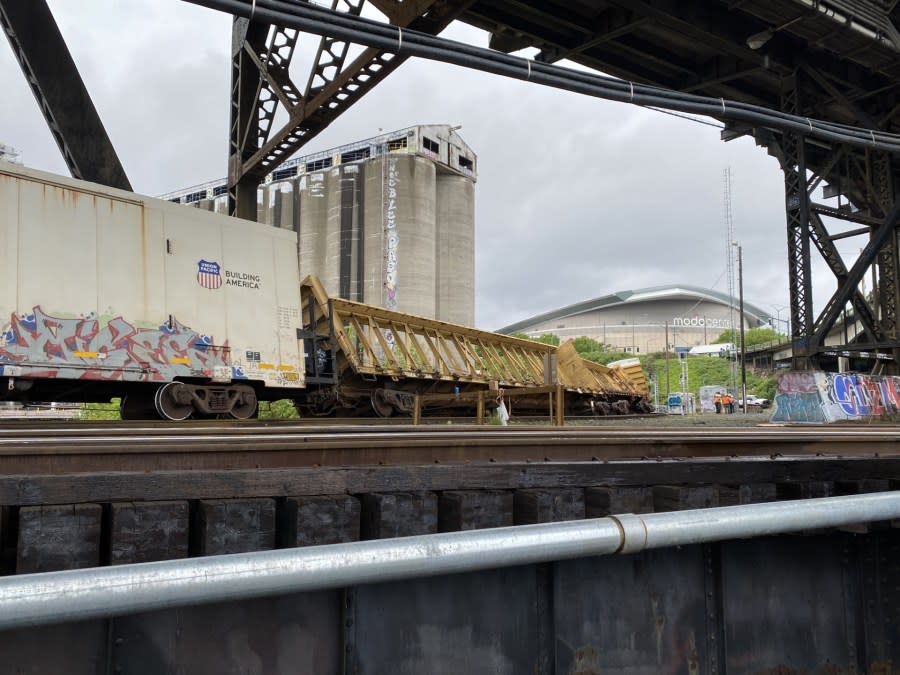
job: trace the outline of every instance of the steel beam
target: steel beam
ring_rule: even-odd
[[[875,261],[879,253],[895,234],[896,229],[900,221],[900,202],[896,202],[891,210],[886,216],[881,227],[874,231],[872,237],[853,266],[848,272],[847,277],[832,296],[817,321],[817,330],[811,341],[822,345],[825,336],[835,322],[866,272]]]
[[[785,178],[785,193],[788,237],[787,242],[792,333],[793,365],[794,369],[805,369],[810,365],[810,357],[816,352],[816,344],[809,344],[813,326],[812,315],[813,310],[810,259],[809,205],[805,149],[805,139],[800,133],[783,133],[782,150],[784,155],[782,165]],[[796,73],[788,82],[782,97],[782,110],[794,114],[800,114],[799,89]]]
[[[45,0],[0,0],[0,25],[9,40],[15,56],[45,118],[56,142],[73,177],[131,191],[130,183],[51,12]]]
[[[384,79],[408,58],[372,48],[366,49],[351,62],[347,63],[350,41],[329,36],[322,36],[303,89],[298,89],[291,80],[289,72],[298,36],[298,29],[255,22],[265,34],[253,34],[247,31],[245,19],[236,19],[233,32],[235,45],[232,87],[232,110],[233,120],[228,183],[232,215],[256,220],[256,190],[263,177],[322,131],[336,118]],[[423,0],[399,4],[379,0],[377,5],[396,26],[437,34],[472,4],[475,0]],[[348,15],[359,16],[365,0],[333,0],[332,8]],[[289,118],[281,128],[273,132],[272,123],[279,104]],[[254,98],[248,90],[257,92]]]
[[[809,226],[811,238],[840,285],[844,283],[848,275],[847,269],[832,239],[827,232],[825,226],[820,217],[815,211],[810,211],[809,216]],[[850,299],[860,321],[868,334],[873,341],[881,341],[884,336],[866,299],[858,289],[854,289]],[[813,325],[818,326],[818,321]]]
[[[874,290],[877,294],[877,305],[880,311],[880,324],[885,337],[895,340],[898,338],[898,305],[900,301],[898,297],[900,261],[898,261],[898,241],[896,229],[886,238],[885,243],[879,251],[877,260],[879,284]],[[867,164],[870,168],[871,180],[874,190],[870,212],[871,216],[882,217],[886,215],[894,201],[894,195],[891,171],[891,157],[886,153],[868,151],[867,156]],[[896,227],[896,225],[883,224],[879,227]],[[895,358],[900,356],[900,351],[895,350]]]
[[[235,17],[232,32],[232,63],[228,183],[229,199],[229,213],[237,217],[255,221],[257,217],[257,190],[259,181],[240,181],[242,166],[255,147],[260,131],[259,115],[256,104],[263,79],[253,56],[263,52],[270,25],[257,22],[251,23],[247,19]]]

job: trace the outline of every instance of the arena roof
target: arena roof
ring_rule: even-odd
[[[658,286],[622,291],[580,302],[534,316],[499,329],[496,332],[507,334],[525,331],[536,324],[582,314],[586,312],[649,301],[685,299],[699,301],[710,301],[739,309],[738,298],[710,289],[689,285],[676,285],[672,286]],[[744,301],[744,312],[747,317],[762,323],[771,321],[771,313]]]

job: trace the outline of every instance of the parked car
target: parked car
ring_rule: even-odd
[[[747,407],[756,407],[763,409],[770,407],[771,403],[768,399],[749,394],[747,396]],[[738,402],[738,407],[743,409],[743,400],[739,399]]]

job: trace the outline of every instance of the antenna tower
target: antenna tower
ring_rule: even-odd
[[[734,255],[732,242],[734,242],[734,226],[732,208],[732,186],[733,178],[730,166],[726,167],[723,172],[724,192],[724,217],[727,233],[726,244],[726,272],[728,287],[730,324],[731,328],[732,344],[736,345],[735,302]],[[737,392],[737,378],[736,359],[732,359],[732,391]]]

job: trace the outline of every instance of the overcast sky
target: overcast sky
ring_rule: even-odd
[[[478,155],[479,178],[476,190],[476,323],[490,330],[568,304],[622,290],[666,284],[689,284],[727,292],[727,235],[724,213],[724,172],[729,166],[733,175],[732,206],[735,236],[743,245],[745,300],[786,319],[788,296],[783,181],[777,162],[748,139],[722,143],[717,128],[625,104],[609,102],[437,63],[412,58],[300,152],[304,154],[424,122],[462,125],[460,134]],[[176,0],[48,0],[136,192],[155,195],[226,175],[231,17]],[[65,165],[5,40],[0,43],[0,141],[18,149],[26,166],[67,174]],[[488,34],[456,23],[443,35],[486,47]],[[834,289],[834,281],[816,265],[814,303],[820,308]],[[293,72],[309,72],[295,56]],[[313,47],[317,38],[308,37],[303,44]]]

